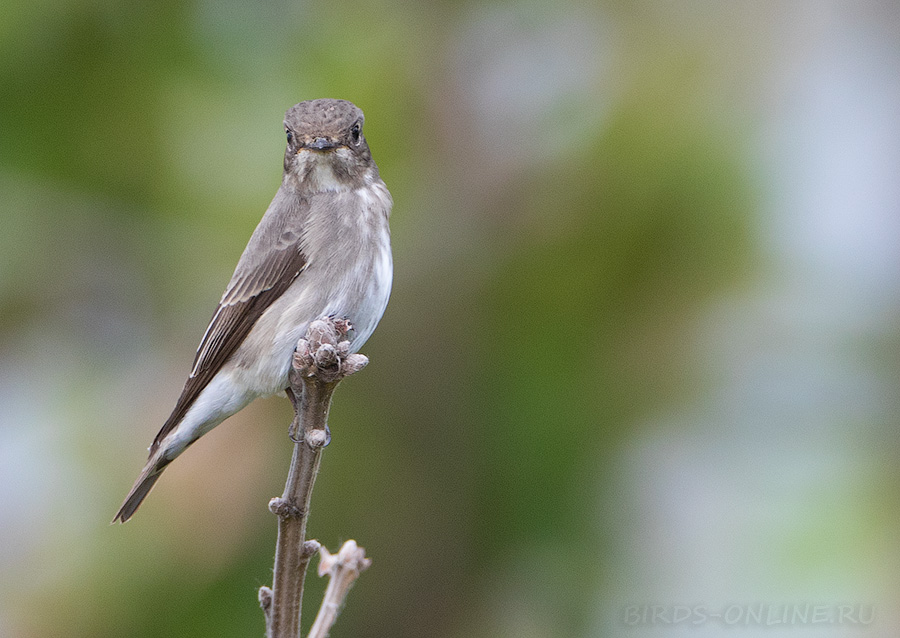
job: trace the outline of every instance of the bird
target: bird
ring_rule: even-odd
[[[392,285],[393,267],[389,222],[393,201],[375,163],[363,132],[364,114],[353,102],[337,99],[317,99],[300,102],[287,110],[284,120],[286,143],[282,184],[249,240],[198,347],[190,373],[172,412],[150,445],[148,461],[112,521],[124,523],[132,517],[169,464],[200,437],[256,399],[288,390],[294,348],[313,320],[326,317],[344,319],[353,329],[347,334],[350,352],[357,352],[374,331],[386,309]]]

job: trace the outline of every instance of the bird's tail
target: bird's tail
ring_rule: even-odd
[[[148,461],[122,505],[113,519],[113,524],[117,521],[124,523],[129,520],[149,493],[160,476],[163,470],[171,460],[165,459],[162,453],[155,453]]]

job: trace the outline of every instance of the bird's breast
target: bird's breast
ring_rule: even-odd
[[[310,198],[311,213],[301,241],[301,248],[307,257],[307,266],[291,285],[259,318],[231,362],[242,381],[262,396],[278,392],[288,386],[288,373],[297,341],[303,337],[310,322],[322,316],[346,317],[352,325],[351,350],[358,351],[374,331],[386,308],[391,289],[393,271],[388,220],[392,199],[381,181],[352,191],[323,193]]]

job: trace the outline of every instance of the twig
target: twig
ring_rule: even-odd
[[[321,451],[330,441],[327,419],[333,392],[343,378],[363,368],[369,361],[364,355],[349,354],[349,342],[340,340],[350,327],[342,320],[323,319],[315,321],[310,325],[305,339],[300,339],[294,357],[287,394],[293,403],[295,414],[289,433],[295,444],[290,468],[283,495],[270,501],[269,508],[279,519],[274,571],[272,588],[262,587],[259,592],[259,601],[265,615],[268,638],[300,638],[300,622],[303,585],[309,560],[319,549],[319,542],[306,540],[306,528],[312,490],[320,461]]]
[[[371,564],[371,560],[365,557],[365,550],[357,545],[355,541],[347,540],[337,554],[331,555],[324,546],[320,550],[321,556],[318,571],[319,576],[329,575],[330,579],[318,614],[307,638],[326,638],[335,622],[351,587],[361,572],[368,568]]]

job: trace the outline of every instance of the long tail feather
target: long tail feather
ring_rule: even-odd
[[[169,418],[151,446],[149,459],[118,512],[112,521],[126,522],[135,512],[149,493],[167,465],[204,434],[249,403],[257,394],[233,382],[230,374],[217,374],[198,397],[202,397],[199,402],[192,405],[180,421],[171,426],[174,416]]]
[[[160,476],[168,461],[160,463],[159,455],[155,455],[148,463],[143,470],[114,518],[112,522],[118,521],[124,523],[129,520],[149,493]]]

